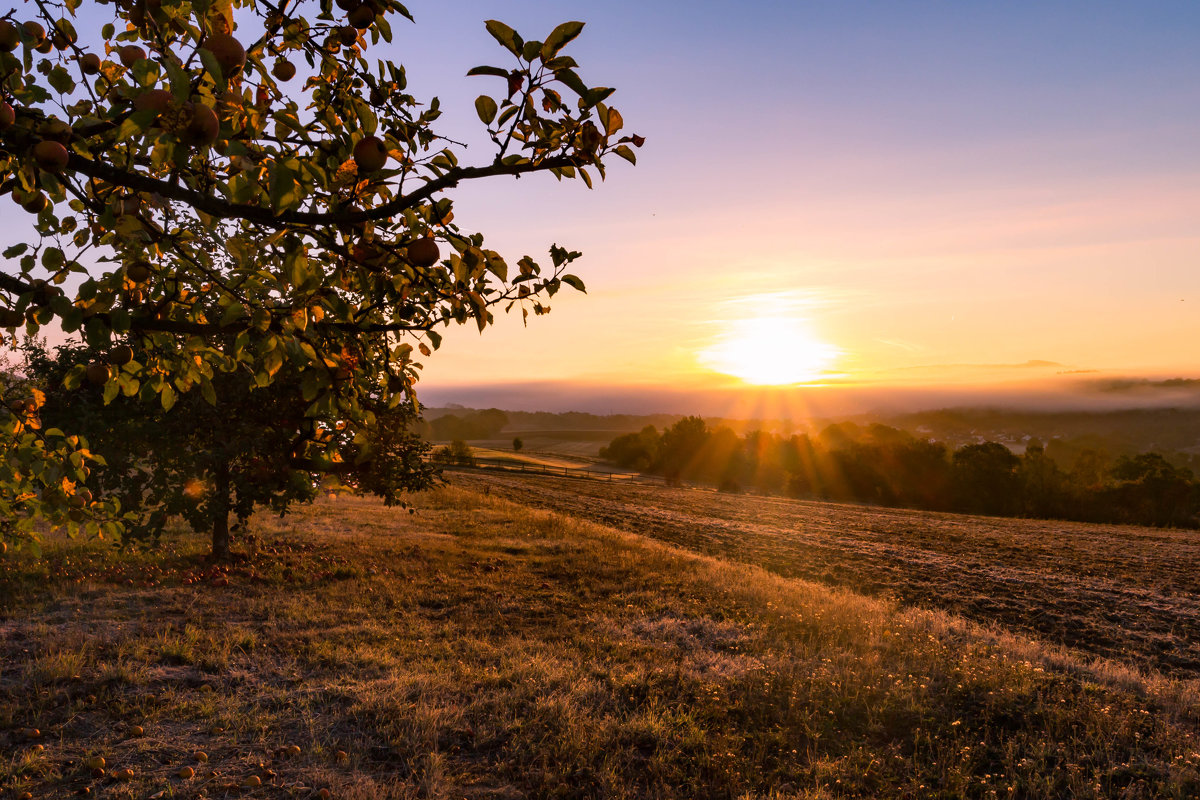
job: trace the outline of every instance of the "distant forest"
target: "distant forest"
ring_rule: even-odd
[[[762,431],[741,435],[725,426],[711,427],[700,417],[684,417],[660,432],[653,424],[616,438],[600,452],[601,457],[620,466],[664,476],[670,482],[688,481],[707,483],[726,491],[754,490],[797,497],[971,513],[1196,528],[1200,509],[1200,489],[1190,469],[1172,462],[1156,451],[1111,456],[1104,448],[1073,447],[1071,464],[1064,469],[1037,439],[1025,439],[1022,455],[995,441],[974,442],[956,448],[879,423],[862,426],[852,423],[831,424],[817,434],[783,435]]]

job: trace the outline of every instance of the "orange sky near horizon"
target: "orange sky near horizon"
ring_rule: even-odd
[[[419,390],[447,399],[460,389],[484,399],[489,388],[559,384],[613,390],[612,410],[621,410],[620,390],[731,391],[755,383],[812,386],[816,395],[856,387],[995,387],[998,392],[1077,381],[1080,376],[1200,377],[1200,47],[1200,4],[1183,0],[1138,4],[1022,1],[993,6],[916,0],[729,4],[714,0],[588,3],[571,0],[464,0],[456,4],[411,0],[417,25],[397,24],[395,42],[370,54],[404,63],[414,95],[442,99],[439,132],[469,144],[461,161],[486,164],[491,155],[472,104],[492,83],[464,75],[473,65],[505,62],[482,22],[497,16],[532,39],[570,18],[588,23],[570,49],[588,83],[618,87],[612,98],[631,132],[647,137],[636,168],[614,158],[607,181],[594,190],[541,175],[461,185],[455,193],[455,221],[515,262],[524,253],[542,260],[553,242],[585,254],[572,268],[589,286],[585,296],[564,288],[546,317],[503,316],[481,335],[473,325],[446,330],[444,344],[426,363]],[[4,245],[29,237],[23,215],[0,218]]]
[[[944,16],[936,4],[920,3],[898,15],[879,4],[853,3],[843,11],[757,9],[762,19],[721,29],[717,4],[700,3],[691,32],[723,45],[710,51],[721,69],[713,89],[721,105],[694,107],[694,74],[664,59],[641,59],[636,48],[606,50],[607,46],[652,35],[633,28],[653,23],[595,9],[578,58],[592,74],[619,88],[613,100],[633,130],[648,137],[636,169],[619,164],[594,192],[546,178],[503,183],[462,191],[457,219],[483,230],[502,252],[539,254],[553,241],[585,252],[577,270],[589,286],[588,296],[558,296],[548,317],[504,320],[481,336],[472,329],[452,331],[426,368],[425,387],[481,386],[543,381],[626,386],[727,386],[708,354],[764,315],[791,318],[807,340],[794,349],[801,361],[817,341],[830,356],[805,382],[844,385],[1011,385],[1089,374],[1200,375],[1200,167],[1200,80],[1200,55],[1183,32],[1200,33],[1200,13],[1180,3],[1142,10],[1148,22],[1122,30],[1123,12],[1096,9],[1097,19],[1072,18],[1027,4]],[[788,351],[776,341],[743,342],[747,362]],[[754,77],[766,67],[807,80],[762,83]],[[568,2],[545,12],[561,17],[578,10]],[[785,32],[763,39],[751,34],[773,26]],[[516,207],[525,221],[510,224]],[[783,362],[776,374],[797,371]]]

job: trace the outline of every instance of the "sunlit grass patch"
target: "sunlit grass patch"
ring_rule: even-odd
[[[138,796],[234,796],[251,777],[263,783],[253,796],[308,796],[325,787],[339,797],[1043,797],[1188,796],[1200,783],[1193,687],[1147,674],[1122,681],[1064,652],[932,612],[905,611],[880,601],[681,551],[618,532],[451,487],[419,498],[417,515],[351,497],[325,502],[289,518],[258,520],[255,555],[227,573],[228,586],[193,580],[195,566],[183,556],[177,574],[157,587],[62,579],[39,586],[14,573],[5,632],[0,689],[4,713],[0,744],[22,752],[21,728],[40,727],[48,744],[39,762],[5,767],[0,788],[49,797],[91,786]],[[71,766],[93,752],[135,771],[130,781],[113,783]]]

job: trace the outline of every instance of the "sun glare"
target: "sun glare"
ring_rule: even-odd
[[[815,338],[803,318],[773,315],[731,321],[717,343],[699,354],[701,362],[710,369],[736,377],[748,383],[759,385],[782,385],[813,382],[821,379],[838,356],[837,349]]]

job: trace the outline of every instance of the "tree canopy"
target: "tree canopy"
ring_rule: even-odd
[[[503,62],[470,69],[488,90],[473,105],[492,147],[486,158],[468,163],[461,145],[438,129],[440,102],[411,91],[402,64],[367,57],[368,49],[393,40],[392,25],[413,20],[405,6],[391,0],[176,2],[172,0],[121,0],[94,42],[77,31],[82,0],[34,1],[27,19],[10,10],[0,21],[0,187],[29,215],[31,236],[5,250],[0,282],[0,322],[9,342],[57,327],[83,341],[89,361],[70,364],[61,377],[67,391],[94,384],[104,405],[121,398],[168,412],[188,394],[218,407],[222,395],[281,392],[300,398],[301,413],[285,457],[293,469],[350,473],[380,454],[380,415],[415,403],[420,364],[440,345],[439,327],[460,322],[487,328],[499,308],[542,315],[561,286],[584,287],[568,269],[580,254],[554,244],[545,265],[527,254],[511,262],[455,219],[451,191],[465,182],[542,172],[592,185],[613,155],[634,163],[641,136],[623,134],[623,116],[608,102],[613,89],[586,84],[565,48],[583,29],[582,22],[563,22],[541,40],[526,40],[499,20],[485,22]],[[46,387],[10,378],[4,382],[4,415],[0,433],[0,515],[13,521],[6,536],[28,535],[40,521],[119,535],[129,510],[114,494],[81,493],[105,455],[64,420],[52,427],[40,422]],[[360,480],[363,487],[392,498],[406,475],[403,459]]]

